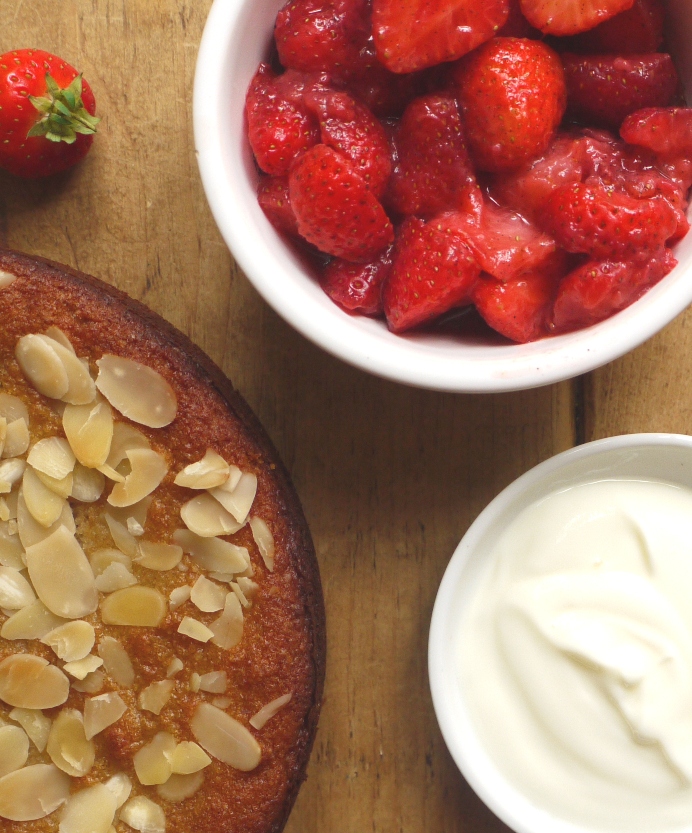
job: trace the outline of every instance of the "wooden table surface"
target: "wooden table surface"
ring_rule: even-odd
[[[32,46],[55,52],[84,71],[94,89],[103,123],[91,154],[78,169],[47,182],[22,182],[0,174],[0,245],[55,259],[100,277],[148,304],[196,341],[228,374],[264,423],[291,472],[311,527],[320,561],[327,610],[329,651],[325,704],[307,779],[288,825],[288,833],[474,833],[506,830],[466,786],[445,748],[432,709],[426,670],[427,632],[436,589],[455,546],[479,511],[510,481],[540,461],[579,442],[617,433],[692,430],[692,315],[688,312],[634,353],[585,378],[530,392],[480,396],[442,394],[411,389],[366,375],[329,356],[294,332],[264,303],[232,261],[206,205],[194,155],[191,121],[191,91],[197,51],[210,0],[0,0],[0,51]]]

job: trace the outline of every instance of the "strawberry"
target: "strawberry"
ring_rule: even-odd
[[[27,49],[10,52],[0,56],[0,167],[16,175],[27,178],[38,178],[66,170],[80,161],[90,149],[99,119],[95,118],[95,98],[88,84],[74,68],[56,56],[40,50]]]
[[[575,119],[591,125],[600,125],[618,128],[626,116],[644,107],[664,107],[672,101],[679,84],[679,79],[670,55],[663,53],[627,56],[581,56],[566,52],[562,57],[567,88],[568,114]]]
[[[634,0],[634,4],[627,10],[620,13],[590,30],[574,37],[569,40],[568,51],[597,54],[628,55],[651,53],[658,51],[663,41],[664,12],[661,0]]]
[[[392,261],[392,247],[390,246],[374,260],[363,264],[356,264],[337,258],[331,260],[320,276],[320,284],[326,293],[336,304],[349,313],[358,313],[370,316],[378,316],[383,314],[382,286],[391,271]]]
[[[300,234],[309,242],[325,253],[354,262],[368,261],[383,251],[394,240],[393,228],[381,205],[354,167],[352,162],[340,153],[325,145],[318,144],[306,152],[294,163],[289,176],[290,198]]]
[[[498,31],[496,36],[500,37],[537,38],[542,38],[541,33],[528,23],[521,10],[519,0],[509,0],[509,12],[508,17],[504,25]]]
[[[397,73],[406,73],[458,59],[492,37],[508,18],[509,0],[392,0],[373,0],[372,19],[374,42],[379,59],[390,70]]]
[[[429,322],[451,309],[470,302],[470,292],[479,275],[480,270],[464,237],[446,224],[443,218],[425,223],[415,221],[407,226],[404,234],[397,243],[394,260],[389,276],[384,285],[383,294],[384,309],[389,328],[395,332],[402,332]]]
[[[662,249],[645,263],[622,263],[609,261],[589,262],[570,272],[561,282],[553,309],[552,329],[557,332],[564,332],[582,328],[599,322],[630,305],[648,289],[672,270],[677,263],[670,249]]]
[[[633,5],[633,0],[520,0],[521,9],[530,24],[545,34],[561,36],[577,34],[586,31],[628,9]]]
[[[262,176],[258,185],[258,203],[269,220],[278,231],[293,236],[299,236],[296,218],[291,206],[288,180],[287,176],[274,177]]]
[[[640,200],[598,184],[590,185],[576,183],[558,188],[550,196],[542,212],[542,225],[567,252],[588,254],[594,260],[639,261],[645,260],[662,247],[677,229],[677,216],[672,206],[665,199]]]
[[[629,115],[621,125],[620,134],[625,142],[649,149],[661,157],[668,158],[692,155],[692,108],[647,108]]]
[[[478,169],[493,172],[513,170],[544,152],[552,139],[565,109],[566,95],[562,66],[556,53],[542,42],[515,38],[495,38],[459,63],[453,74],[457,88],[471,156]]]
[[[432,217],[446,210],[468,208],[478,190],[466,147],[463,128],[456,100],[452,95],[442,93],[425,96],[414,100],[405,111],[395,136],[397,161],[386,195],[386,205],[399,214]]]

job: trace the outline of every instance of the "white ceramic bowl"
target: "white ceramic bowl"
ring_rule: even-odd
[[[257,174],[245,135],[244,104],[246,91],[259,62],[268,56],[276,13],[283,4],[282,0],[214,0],[200,47],[194,89],[194,134],[202,180],[213,215],[235,259],[262,296],[286,321],[325,350],[360,368],[383,377],[424,388],[462,392],[485,392],[527,389],[570,378],[600,366],[633,349],[666,325],[692,301],[692,233],[677,248],[678,267],[633,306],[604,322],[584,330],[524,345],[494,344],[442,334],[392,335],[382,322],[346,314],[325,295],[302,262],[268,222],[256,201]],[[673,46],[686,89],[692,93],[692,16],[692,5],[684,0],[669,0]]]
[[[456,668],[459,640],[459,621],[474,596],[484,571],[484,562],[509,524],[526,508],[557,490],[579,483],[611,478],[659,480],[692,488],[692,437],[672,434],[639,434],[613,437],[580,446],[558,455],[533,468],[500,493],[482,512],[468,530],[452,557],[440,585],[433,611],[429,639],[429,677],[434,707],[440,728],[451,755],[471,787],[495,814],[517,833],[602,833],[555,817],[528,799],[505,778],[486,751],[472,720]]]

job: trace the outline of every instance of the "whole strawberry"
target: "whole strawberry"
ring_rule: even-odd
[[[64,171],[78,162],[88,153],[99,119],[95,118],[95,99],[89,86],[76,69],[54,55],[40,50],[27,49],[13,51],[0,56],[0,166],[11,173],[26,178],[37,178]]]

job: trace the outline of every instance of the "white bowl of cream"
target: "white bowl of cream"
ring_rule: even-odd
[[[495,814],[518,833],[692,832],[692,436],[648,434],[615,437],[577,447],[537,466],[504,490],[480,515],[459,544],[443,578],[433,612],[429,645],[429,672],[434,706],[446,744],[467,781]]]

